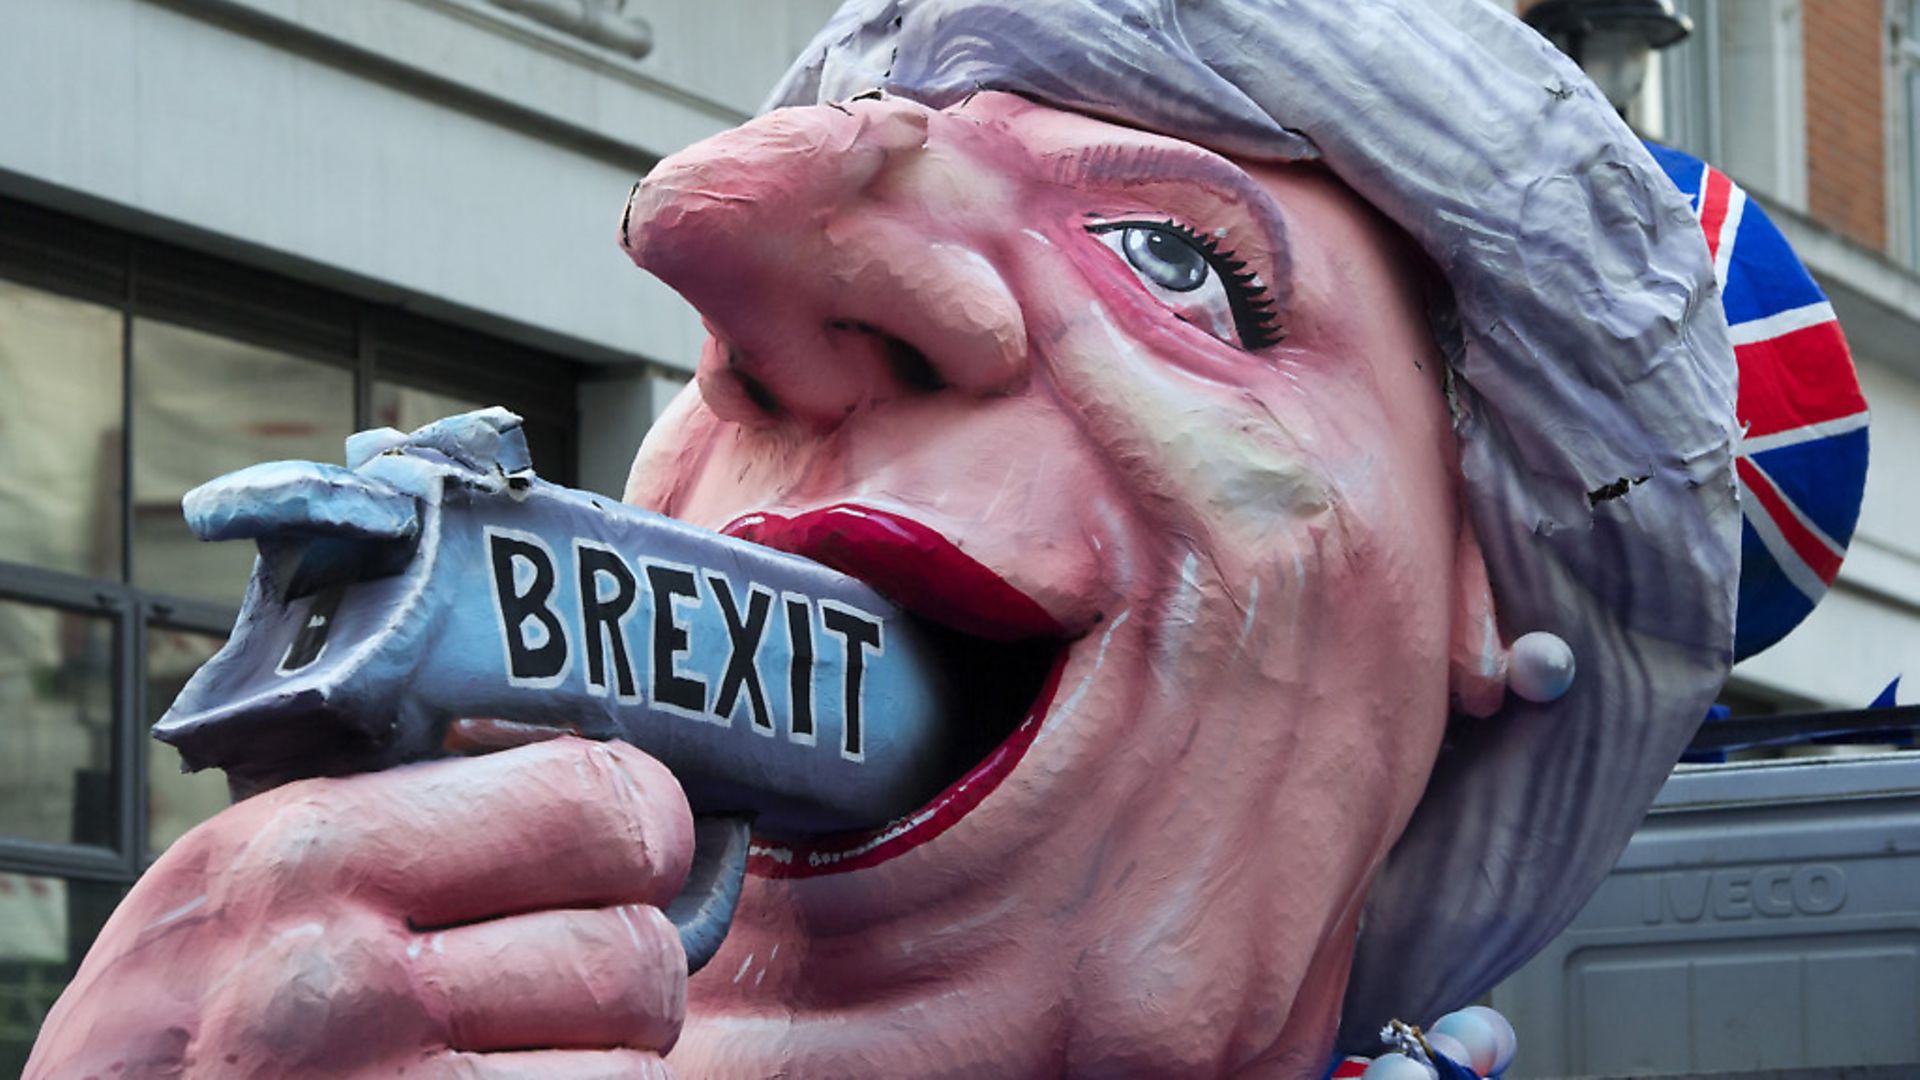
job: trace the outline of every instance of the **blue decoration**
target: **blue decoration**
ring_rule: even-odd
[[[1738,416],[1744,429],[1736,460],[1743,519],[1735,659],[1750,657],[1781,639],[1810,613],[1836,577],[1856,523],[1864,491],[1868,456],[1867,409],[1844,337],[1829,301],[1764,210],[1720,171],[1681,151],[1648,143],[1649,152],[1694,207],[1712,254],[1740,374]]]
[[[1887,709],[1896,707],[1896,700],[1901,677],[1896,676],[1874,699],[1869,705],[1868,709]]]

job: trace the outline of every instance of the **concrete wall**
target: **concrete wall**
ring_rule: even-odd
[[[654,20],[654,52],[644,61],[627,59],[480,0],[0,0],[0,161],[0,188],[72,211],[240,255],[248,261],[409,305],[593,360],[691,364],[699,338],[697,322],[677,298],[629,266],[614,245],[614,229],[626,190],[661,155],[740,122],[832,8],[823,0],[766,5],[739,0],[631,5]]]
[[[0,102],[0,191],[557,351],[605,367],[582,391],[581,483],[609,494],[619,491],[637,439],[690,369],[703,333],[691,308],[623,258],[614,230],[627,190],[659,157],[742,122],[835,7],[833,0],[630,1],[619,14],[650,29],[653,49],[637,61],[488,0],[0,0]]]

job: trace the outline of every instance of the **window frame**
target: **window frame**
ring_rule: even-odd
[[[562,484],[574,484],[578,466],[578,386],[590,368],[573,358],[479,332],[205,251],[116,228],[0,194],[0,280],[113,309],[121,316],[121,412],[118,577],[92,577],[0,559],[0,599],[107,617],[113,625],[113,714],[110,729],[113,807],[112,846],[44,842],[0,835],[0,872],[129,885],[158,857],[149,847],[148,736],[147,653],[150,629],[174,629],[224,637],[231,632],[239,608],[135,586],[133,461],[139,432],[134,429],[135,374],[132,336],[136,320],[148,319],[184,326],[344,369],[354,376],[354,428],[371,427],[375,380],[481,400],[510,402],[528,421],[529,433],[545,452],[534,459],[543,476]]]
[[[1895,262],[1910,269],[1920,268],[1920,0],[1888,0],[1884,8],[1886,61],[1883,90],[1887,173],[1887,253]]]
[[[1727,170],[1743,186],[1792,209],[1806,211],[1809,195],[1805,76],[1805,12],[1802,0],[1731,0],[1742,4],[1765,5],[1772,67],[1776,77],[1767,82],[1776,95],[1767,140],[1775,155],[1767,176],[1753,175],[1729,161],[1726,107],[1725,0],[1676,0],[1675,9],[1692,20],[1695,31],[1684,43],[1655,53],[1661,101],[1652,104],[1661,112],[1660,140]],[[1739,10],[1750,16],[1754,10],[1744,6]]]

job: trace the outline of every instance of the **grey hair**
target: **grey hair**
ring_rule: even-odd
[[[851,0],[818,36],[773,94],[768,106],[834,101],[876,87],[940,108],[982,89],[1013,91],[1058,107],[1174,136],[1244,160],[1319,160],[1421,244],[1453,288],[1460,334],[1452,371],[1468,510],[1485,553],[1502,625],[1510,633],[1549,629],[1572,645],[1581,674],[1565,698],[1544,707],[1511,697],[1495,719],[1454,724],[1422,800],[1369,895],[1342,1023],[1342,1046],[1369,1052],[1386,1018],[1427,1021],[1484,991],[1548,942],[1575,914],[1614,862],[1727,674],[1731,662],[1739,519],[1733,479],[1735,367],[1706,249],[1690,207],[1595,88],[1542,37],[1478,0]]]

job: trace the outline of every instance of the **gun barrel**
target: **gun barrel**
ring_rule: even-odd
[[[299,775],[361,771],[442,755],[447,728],[457,718],[497,718],[567,727],[591,738],[626,739],[661,760],[679,777],[697,813],[750,813],[764,831],[815,832],[876,826],[912,810],[937,792],[948,772],[947,689],[926,629],[863,583],[812,562],[607,500],[449,453],[447,433],[433,425],[351,469],[264,466],[216,481],[189,498],[189,516],[207,532],[256,538],[263,553],[230,643],[195,675],[154,730],[194,767],[222,766],[240,786],[261,786]],[[496,416],[489,431],[497,441],[506,424]]]

